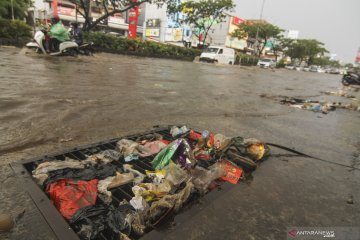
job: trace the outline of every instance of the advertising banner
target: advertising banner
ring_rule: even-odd
[[[129,10],[129,17],[128,34],[128,38],[134,39],[136,38],[137,26],[139,12],[139,8],[140,7],[136,6],[135,7]],[[137,2],[137,0],[132,0],[133,3]]]
[[[152,28],[154,29],[146,29],[145,36],[148,37],[159,37],[160,35],[160,29]]]
[[[117,14],[113,15],[115,16],[110,16],[108,19],[108,23],[115,24],[125,24],[125,20],[122,15],[123,14],[119,13]]]
[[[66,7],[60,5],[56,8],[58,9],[58,14],[68,16],[75,16],[75,10],[74,8]]]

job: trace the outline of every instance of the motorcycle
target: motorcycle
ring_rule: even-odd
[[[34,41],[30,42],[26,44],[26,48],[33,49],[38,53],[48,54],[52,56],[65,55],[69,55],[73,56],[77,55],[79,46],[76,42],[70,41],[61,42],[59,45],[59,50],[60,51],[56,52],[47,53],[44,47],[46,31],[44,30],[40,30],[35,33],[34,37]]]
[[[358,73],[352,72],[348,72],[350,73],[345,74],[342,79],[342,83],[344,86],[353,85],[360,85],[360,74]]]

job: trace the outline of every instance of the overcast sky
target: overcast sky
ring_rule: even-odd
[[[357,51],[360,46],[360,0],[265,0],[265,4],[262,18],[284,29],[291,30],[300,30],[299,38],[314,38],[325,43],[325,47],[332,53],[337,54],[337,59],[347,62],[354,62]],[[242,18],[249,19],[259,19],[261,10],[262,0],[234,0],[236,4],[236,15]]]

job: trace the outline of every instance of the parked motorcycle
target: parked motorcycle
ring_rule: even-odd
[[[342,79],[342,83],[344,86],[353,85],[360,85],[360,73],[350,72],[346,74],[345,74]]]
[[[30,42],[26,44],[26,48],[33,49],[38,53],[48,54],[52,56],[65,55],[69,55],[74,56],[78,54],[78,49],[79,47],[77,43],[73,41],[69,41],[61,42],[59,45],[59,51],[57,52],[53,52],[47,53],[44,46],[45,44],[45,39],[46,31],[44,30],[40,30],[35,33],[34,37],[34,41]]]

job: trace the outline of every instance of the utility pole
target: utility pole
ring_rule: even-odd
[[[259,29],[259,25],[258,25],[256,33],[255,43],[256,47],[256,51],[258,54],[258,39]],[[260,21],[261,23],[263,12],[264,7],[265,3],[265,0],[263,0],[260,14]]]
[[[11,0],[11,6],[12,16],[12,20],[14,20],[14,13],[13,4],[13,0]]]

